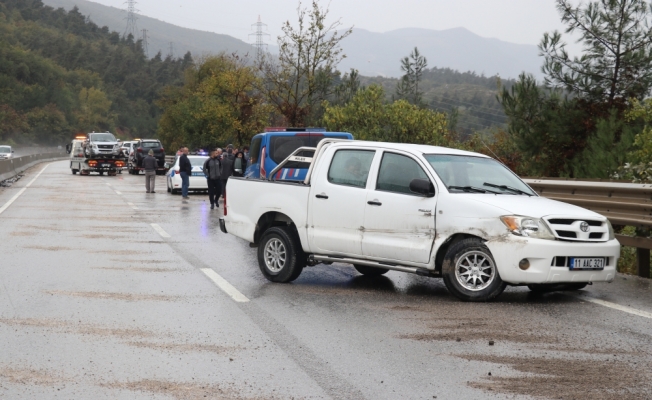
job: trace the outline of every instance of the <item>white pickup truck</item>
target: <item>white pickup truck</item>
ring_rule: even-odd
[[[277,167],[281,169],[286,162],[310,162],[306,181],[297,182],[236,178],[229,178],[221,229],[257,246],[259,266],[265,277],[274,282],[289,282],[297,278],[305,266],[338,263],[352,264],[363,275],[380,275],[392,270],[442,278],[451,293],[465,301],[487,301],[501,294],[507,285],[526,285],[535,291],[580,289],[593,282],[613,281],[621,248],[606,217],[586,209],[540,197],[522,180],[501,163],[485,155],[442,147],[357,141],[324,140],[315,148],[300,148]],[[305,150],[315,150],[312,158],[296,157]]]

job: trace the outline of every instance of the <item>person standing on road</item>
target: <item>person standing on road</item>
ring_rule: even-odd
[[[234,146],[231,144],[229,144],[225,153],[222,158],[222,173],[221,171],[222,189],[223,193],[226,193],[226,188],[227,182],[229,177],[233,175],[233,171],[235,158],[233,151]]]
[[[210,156],[203,165],[203,171],[207,179],[208,193],[211,206],[211,209],[214,209],[215,205],[219,204],[219,200],[222,191],[221,182],[221,162],[218,157],[218,150],[213,150]]]
[[[157,159],[153,156],[154,154],[153,150],[149,150],[148,154],[143,160],[142,164],[145,171],[146,193],[155,193],[155,185],[156,175],[158,164]]]
[[[243,177],[246,169],[246,159],[243,152],[239,150],[235,155],[233,167],[233,176],[239,177]]]
[[[179,161],[179,170],[182,181],[182,199],[188,199],[189,178],[192,174],[192,165],[188,158],[189,149],[186,147],[184,147],[181,154]]]

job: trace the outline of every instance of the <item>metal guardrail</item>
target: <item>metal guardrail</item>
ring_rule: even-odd
[[[545,197],[583,207],[601,214],[608,218],[613,225],[620,226],[632,226],[646,230],[652,229],[652,184],[638,184],[619,182],[598,182],[556,179],[524,179],[536,192]],[[637,247],[637,257],[638,275],[643,277],[650,278],[650,251],[652,247],[652,237],[634,237],[617,234],[617,238],[623,246]]]

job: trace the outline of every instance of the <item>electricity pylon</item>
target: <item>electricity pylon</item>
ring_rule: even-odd
[[[256,28],[256,32],[249,34],[250,37],[255,35],[255,42],[251,44],[256,48],[256,59],[258,59],[263,53],[267,51],[267,45],[264,41],[265,36],[271,36],[263,31],[267,29],[267,24],[262,23],[261,19],[259,14],[257,23],[251,25]]]
[[[137,37],[138,30],[137,25],[137,12],[140,11],[136,9],[136,0],[128,0],[124,3],[127,5],[127,18],[126,16],[127,24],[126,29],[124,35],[126,38],[130,33],[134,39],[134,41]]]
[[[142,32],[142,42],[144,53],[147,56],[145,57],[149,57],[148,46],[148,31],[147,29],[143,29]]]

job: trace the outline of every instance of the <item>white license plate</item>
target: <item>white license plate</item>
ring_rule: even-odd
[[[570,270],[600,270],[604,269],[605,263],[605,258],[570,258]]]
[[[106,168],[112,167],[111,166],[111,164],[102,164],[101,167]]]

